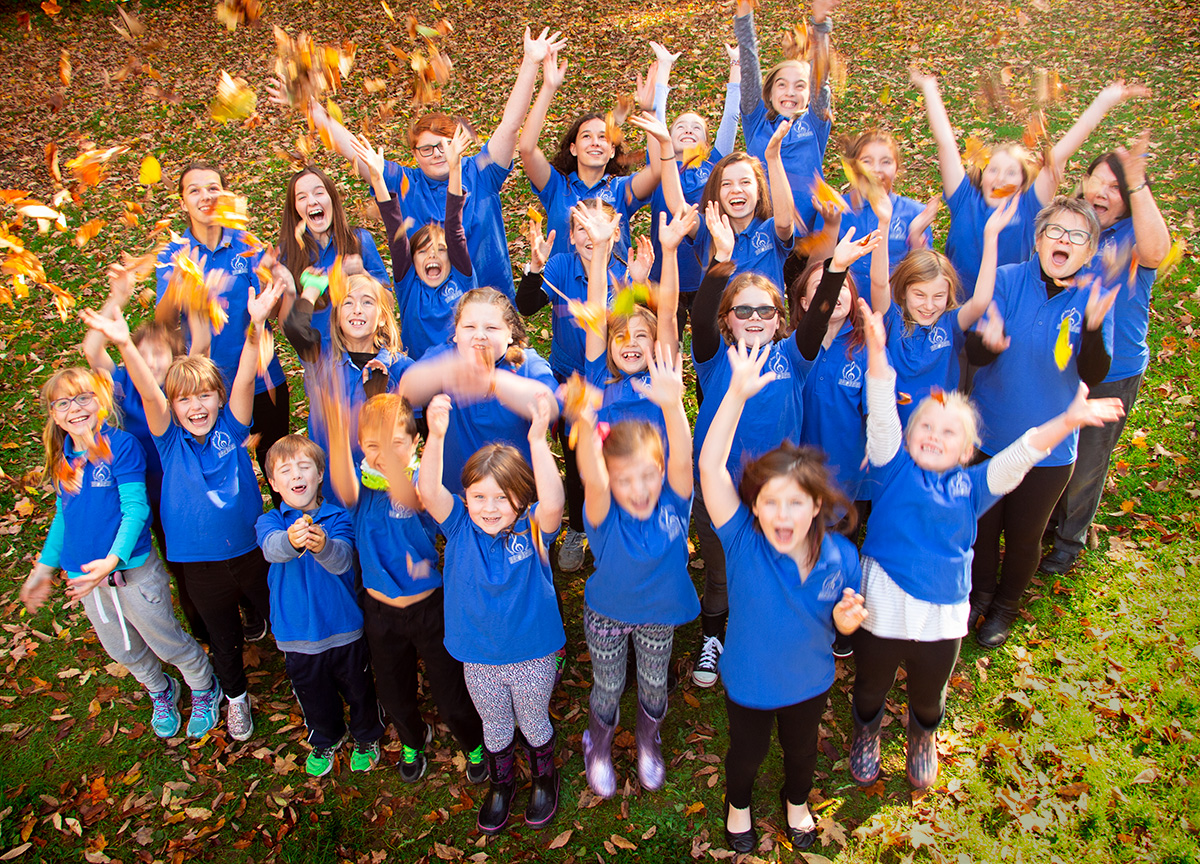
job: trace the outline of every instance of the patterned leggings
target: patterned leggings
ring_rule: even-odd
[[[496,753],[506,748],[513,739],[518,726],[531,746],[539,747],[547,743],[554,733],[549,714],[549,705],[556,678],[555,655],[548,656],[518,663],[498,665],[463,663],[466,686],[482,721],[484,745],[488,751]]]
[[[639,702],[651,717],[660,718],[665,714],[667,706],[667,681],[674,629],[673,625],[651,624],[634,625],[609,618],[584,605],[584,631],[591,658],[594,682],[590,699],[591,711],[608,726],[616,722],[620,699],[625,685],[629,634],[633,635],[637,670]]]

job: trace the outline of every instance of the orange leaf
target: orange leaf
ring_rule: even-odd
[[[74,242],[81,249],[96,236],[106,223],[103,219],[95,218],[82,225],[77,231]]]
[[[61,12],[61,7],[53,0],[45,0],[41,4],[42,9],[48,16],[54,16]]]

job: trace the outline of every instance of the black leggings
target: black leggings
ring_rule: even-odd
[[[750,807],[755,778],[769,748],[772,722],[777,721],[779,739],[784,759],[785,779],[784,790],[789,802],[799,805],[806,803],[810,791],[818,754],[818,727],[827,703],[829,690],[808,700],[775,710],[759,710],[738,705],[726,696],[726,704],[730,742],[726,758],[726,796],[730,806],[740,809]]]
[[[881,638],[860,627],[851,638],[855,652],[855,673],[853,703],[860,720],[869,721],[880,712],[901,663],[905,664],[909,710],[925,728],[935,728],[944,714],[947,685],[958,657],[961,642],[958,638],[928,642]]]
[[[271,446],[289,433],[290,409],[290,393],[286,377],[281,384],[274,388],[256,394],[254,400],[251,433],[259,436],[256,448],[256,457],[263,477],[266,478],[266,455]],[[273,488],[268,488],[275,507],[279,507],[281,499],[279,495]]]
[[[1006,495],[979,519],[974,552],[971,599],[973,604],[986,605],[990,602],[998,602],[1012,611],[1018,608],[1025,590],[1036,571],[1041,557],[1041,541],[1051,513],[1071,477],[1073,465],[1032,468],[1018,487]],[[1004,535],[1003,579],[1001,575],[1000,537]]]
[[[575,451],[568,445],[569,425],[564,417],[557,424],[556,435],[561,445],[564,463],[564,484],[567,504],[568,524],[571,529],[580,532],[585,530],[583,517],[584,499],[584,489],[578,470]]]

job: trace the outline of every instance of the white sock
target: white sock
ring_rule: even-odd
[[[249,694],[247,690],[241,695],[237,697],[227,697],[230,703],[237,703],[242,704],[247,702]]]

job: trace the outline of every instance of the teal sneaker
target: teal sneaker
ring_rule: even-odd
[[[404,745],[401,760],[399,764],[399,770],[402,781],[408,783],[415,783],[422,778],[427,768],[427,760],[424,753],[424,747],[420,750]],[[427,724],[426,733],[424,739],[424,745],[428,745],[432,739],[433,728]]]
[[[220,719],[220,708],[224,695],[220,684],[214,675],[212,687],[203,691],[192,691],[192,709],[187,728],[187,737],[197,739],[202,738],[217,725]]]
[[[351,772],[368,772],[379,762],[381,755],[380,743],[376,741],[368,744],[356,742],[350,761]]]
[[[168,685],[166,689],[150,694],[153,710],[151,725],[156,735],[161,738],[167,739],[176,736],[183,722],[178,708],[179,696],[179,684],[173,677],[167,676]]]
[[[484,754],[484,748],[481,744],[467,754],[467,760],[466,775],[469,782],[473,784],[480,784],[487,780],[489,776]]]

